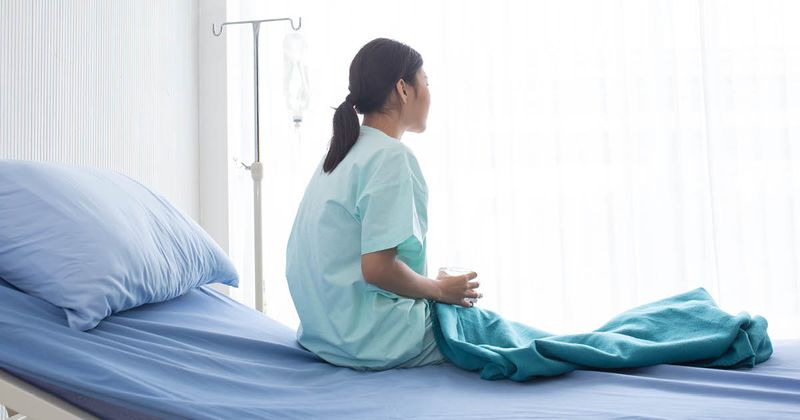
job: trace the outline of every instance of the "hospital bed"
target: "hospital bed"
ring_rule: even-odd
[[[769,360],[752,368],[728,370],[669,365],[617,370],[577,370],[563,375],[524,382],[483,380],[475,373],[446,364],[378,372],[360,371],[328,364],[296,343],[295,331],[205,285],[167,302],[150,304],[112,315],[94,329],[84,332],[69,328],[62,310],[0,281],[0,326],[4,336],[0,348],[0,403],[24,415],[39,419],[116,418],[281,418],[416,419],[427,418],[494,419],[549,417],[634,417],[657,418],[702,417],[737,418],[800,418],[800,340],[773,340],[774,354]]]
[[[167,200],[134,179],[112,171],[42,162],[0,160],[0,274],[0,323],[0,403],[15,412],[0,411],[0,417],[41,419],[264,418],[420,419],[424,418],[493,419],[548,417],[639,417],[800,418],[800,340],[773,340],[773,357],[753,367],[729,370],[665,364],[633,369],[580,369],[561,375],[522,382],[482,379],[478,373],[449,364],[381,371],[359,371],[330,364],[299,345],[293,330],[213,289],[209,283],[238,284],[232,263],[200,226],[169,204]]]

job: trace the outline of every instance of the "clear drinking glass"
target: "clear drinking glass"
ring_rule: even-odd
[[[454,276],[466,274],[474,271],[463,267],[453,267],[443,267],[439,268],[440,271],[444,271],[447,275]],[[475,304],[479,298],[466,297],[468,298],[464,298],[469,302]],[[477,276],[475,279],[471,279],[470,282],[478,278]]]

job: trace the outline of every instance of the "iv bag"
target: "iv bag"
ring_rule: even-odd
[[[295,127],[299,127],[300,122],[302,121],[303,111],[308,107],[309,99],[309,87],[307,73],[306,57],[307,45],[302,35],[295,31],[287,34],[284,40],[284,91],[287,102],[287,106],[291,111]]]

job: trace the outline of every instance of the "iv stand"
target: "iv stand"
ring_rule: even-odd
[[[262,226],[261,203],[261,181],[263,177],[263,167],[260,161],[260,143],[259,106],[258,45],[258,36],[261,23],[289,20],[293,31],[300,30],[302,23],[301,16],[298,20],[298,26],[295,27],[293,20],[289,18],[270,19],[228,22],[221,24],[219,33],[212,22],[212,33],[217,37],[221,36],[225,25],[246,24],[252,24],[253,31],[254,99],[254,138],[255,160],[250,166],[241,163],[244,168],[250,171],[254,184],[254,228],[255,274],[255,309],[263,313],[265,309],[263,298],[264,294],[262,252]]]

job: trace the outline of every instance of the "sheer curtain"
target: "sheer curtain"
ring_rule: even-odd
[[[429,185],[429,278],[443,265],[461,265],[477,270],[485,296],[478,304],[511,319],[556,333],[574,333],[594,330],[615,314],[637,305],[702,286],[708,290],[723,310],[767,317],[772,338],[800,338],[800,26],[800,3],[764,1],[407,1],[403,2],[345,1],[230,1],[228,19],[303,16],[303,32],[310,45],[311,106],[299,134],[294,132],[282,92],[282,39],[288,28],[280,25],[261,30],[262,158],[265,163],[264,202],[266,313],[293,328],[299,324],[284,277],[285,247],[298,204],[313,170],[327,149],[333,110],[346,96],[349,64],[359,47],[375,37],[393,38],[409,44],[424,56],[432,100],[426,133],[406,133],[402,140],[416,152]],[[228,31],[231,149],[245,163],[252,161],[251,30]],[[240,171],[239,191],[232,196],[232,253],[245,277],[234,297],[252,305],[252,185],[246,172]]]

